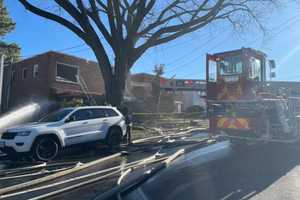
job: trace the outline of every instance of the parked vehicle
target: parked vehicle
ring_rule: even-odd
[[[271,142],[293,142],[298,140],[300,136],[299,128],[300,116],[300,99],[291,97],[286,93],[272,90],[267,80],[267,73],[270,69],[270,78],[275,74],[271,72],[275,67],[275,62],[272,60],[267,60],[267,56],[263,52],[248,48],[243,48],[237,50],[219,53],[211,55],[207,55],[207,71],[206,75],[207,83],[207,98],[209,122],[210,131],[215,135],[223,135],[230,138],[234,141],[246,141],[244,140]]]
[[[39,121],[34,123],[21,125],[16,127],[9,128],[6,132],[3,133],[0,142],[0,150],[7,154],[12,156],[17,154],[24,153],[32,155],[35,159],[45,161],[54,159],[62,149],[68,146],[73,145],[96,141],[103,141],[112,148],[119,146],[123,136],[126,134],[126,126],[124,117],[115,107],[105,106],[91,106],[87,107],[65,108],[50,114],[44,117]]]

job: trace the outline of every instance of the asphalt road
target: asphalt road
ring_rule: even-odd
[[[281,199],[293,200],[300,199],[300,144],[292,145],[278,145],[261,145],[248,147],[232,156],[221,166],[219,165],[215,168],[210,180],[214,185],[216,195],[216,199],[251,199],[255,200],[262,199],[283,200]]]
[[[217,147],[209,150],[203,148],[196,151],[196,153],[186,156],[186,159],[179,159],[177,167],[174,165],[175,170],[171,171],[164,170],[161,174],[156,175],[141,187],[139,193],[143,191],[148,200],[157,199],[172,200],[181,199],[226,200],[248,199],[259,200],[263,199],[278,200],[286,199],[289,200],[296,200],[300,199],[300,144],[292,145],[265,145],[261,144],[248,146],[240,149],[231,149],[225,157],[219,155],[224,153],[226,149]],[[110,185],[109,181],[105,183],[101,182],[58,196],[52,199],[90,199],[109,188],[105,187]],[[130,195],[124,198],[124,200],[147,199],[140,196]],[[141,155],[136,157],[145,157],[144,153]]]
[[[300,199],[300,145],[287,146],[285,145],[254,145],[249,147],[237,150],[235,148],[227,159],[216,160],[210,163],[188,167],[168,173],[162,174],[141,187],[139,193],[144,192],[143,196],[147,196],[147,199],[170,199],[174,200],[178,199],[188,199],[197,200],[201,199],[210,200],[220,199],[225,200],[249,199],[258,200],[264,199],[269,200],[296,200]],[[141,196],[137,195],[129,195],[127,199],[141,199]]]

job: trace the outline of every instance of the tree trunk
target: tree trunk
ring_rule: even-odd
[[[105,84],[105,89],[106,101],[107,103],[117,107],[121,106],[122,102],[123,102],[123,98],[125,90],[126,83],[126,79],[128,72],[127,70],[123,70],[127,68],[126,67],[125,63],[121,63],[120,61],[114,71],[113,75],[110,78],[109,76],[104,78]]]
[[[113,106],[119,107],[122,103],[123,101],[124,89],[126,88],[121,86],[124,85],[125,81],[126,80],[121,80],[116,78],[116,76],[113,76],[112,80],[111,80],[110,84],[107,89],[106,94],[106,99],[107,103],[112,105]]]
[[[116,55],[114,68],[108,63],[101,62],[101,56],[96,53],[101,52],[99,51],[94,51],[95,55],[96,55],[103,78],[105,86],[105,91],[106,103],[111,105],[113,106],[120,107],[123,101],[123,96],[125,91],[126,81],[127,75],[131,66],[133,63],[129,66],[127,56],[126,58],[126,53],[124,49],[120,49],[120,53]]]

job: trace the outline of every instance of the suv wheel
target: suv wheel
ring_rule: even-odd
[[[58,142],[55,138],[51,137],[44,137],[40,138],[34,143],[33,148],[33,155],[36,160],[45,161],[53,160],[58,154],[59,152],[60,147]]]
[[[119,148],[121,143],[122,137],[122,132],[117,128],[112,128],[109,132],[107,138],[106,137],[106,142],[108,145],[110,149],[114,149]]]

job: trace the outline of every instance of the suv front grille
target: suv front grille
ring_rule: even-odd
[[[11,139],[14,139],[16,137],[17,133],[18,132],[5,132],[3,133],[1,138],[4,139],[9,139],[7,140]]]

